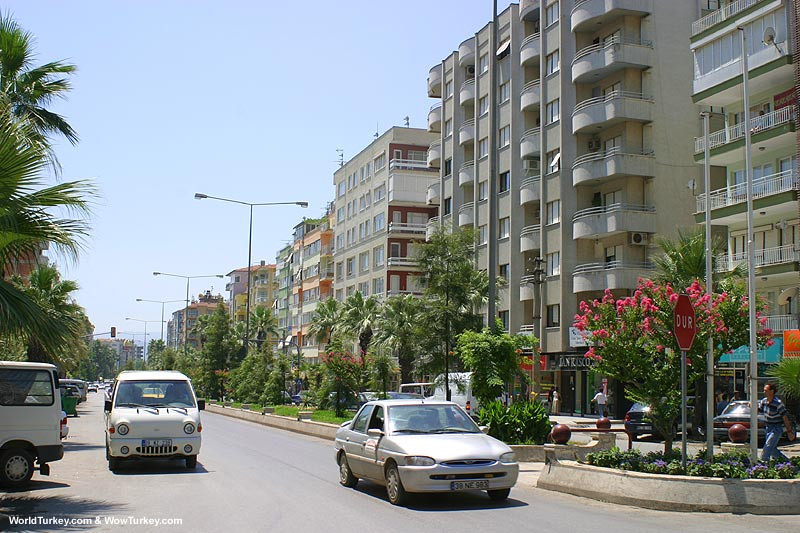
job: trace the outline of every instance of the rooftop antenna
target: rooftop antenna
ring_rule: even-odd
[[[410,119],[408,115],[404,117],[405,127],[410,127]]]
[[[377,139],[379,136],[379,125],[377,121],[376,123],[376,133],[375,131],[374,137]]]
[[[338,162],[341,168],[342,167],[344,166],[344,150],[342,149],[336,149],[336,151],[338,155]]]

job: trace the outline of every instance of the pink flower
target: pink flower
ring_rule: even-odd
[[[675,305],[679,297],[680,296],[676,293],[672,292],[669,297],[669,300],[670,304]]]
[[[663,352],[665,347],[662,345],[657,345],[656,347],[657,351],[662,352]]]
[[[775,344],[774,340],[771,339],[767,341],[766,346],[769,347],[773,346]]]

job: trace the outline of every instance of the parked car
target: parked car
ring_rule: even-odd
[[[109,470],[115,471],[122,461],[145,458],[183,459],[187,469],[195,469],[200,448],[202,426],[199,412],[205,408],[204,400],[197,400],[189,378],[180,372],[172,371],[123,371],[118,375],[113,391],[113,397],[105,402],[106,421],[105,442]]]
[[[750,401],[733,401],[724,409],[722,413],[714,418],[714,441],[723,441],[728,440],[728,431],[731,426],[738,423],[749,429],[750,427]],[[759,413],[757,418],[758,422],[758,437],[759,441],[764,441],[766,434],[766,419],[764,415]],[[795,433],[797,432],[796,421],[790,414],[790,422]],[[785,430],[782,438],[787,438]]]
[[[340,484],[353,488],[361,477],[385,485],[390,502],[399,506],[406,501],[408,493],[453,492],[472,490],[486,490],[492,500],[501,501],[507,498],[518,477],[519,466],[510,447],[484,433],[461,407],[453,402],[411,399],[370,401],[360,408],[354,419],[343,424],[337,431],[335,440],[336,460],[339,466]]]
[[[625,431],[630,434],[632,439],[635,440],[644,435],[651,435],[658,438],[663,438],[654,427],[649,417],[650,407],[640,403],[634,403],[625,415],[624,422]],[[690,435],[693,431],[692,419],[693,413],[693,406],[687,406],[687,427]],[[679,434],[681,426],[680,418],[673,427],[673,435]]]
[[[69,434],[68,420],[66,411],[61,410],[60,432],[60,436],[62,440],[66,438]]]
[[[98,392],[98,388],[96,384],[89,384],[87,388],[88,392]]]

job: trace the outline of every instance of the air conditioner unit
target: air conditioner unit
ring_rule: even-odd
[[[629,241],[631,245],[642,246],[646,246],[648,243],[647,234],[640,232],[632,232],[629,234],[630,238]]]
[[[600,150],[601,146],[601,142],[600,138],[591,138],[588,143],[588,149],[593,152]]]
[[[533,172],[538,173],[540,170],[540,160],[536,159],[524,159],[523,162],[523,170],[527,172]]]
[[[474,65],[468,65],[466,69],[468,75],[474,76],[475,74],[475,69]]]

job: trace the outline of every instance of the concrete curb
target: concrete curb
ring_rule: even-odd
[[[211,404],[207,404],[205,409],[209,412],[256,423],[281,429],[312,436],[331,440],[335,440],[335,434],[339,426],[331,424],[307,420],[299,421],[293,418],[269,414],[263,414],[253,411],[229,407],[222,407],[218,405]]]
[[[525,462],[545,462],[548,452],[554,454],[555,458],[559,460],[570,460],[581,461],[585,460],[587,454],[605,450],[609,450],[616,445],[616,435],[609,433],[595,433],[597,439],[586,445],[558,445],[554,444],[534,445],[509,445],[515,453],[516,461]]]
[[[788,480],[751,480],[659,475],[597,467],[570,461],[562,462],[549,458],[538,479],[537,488],[565,493],[611,503],[641,507],[650,509],[675,511],[768,514],[800,514],[800,479]]]

